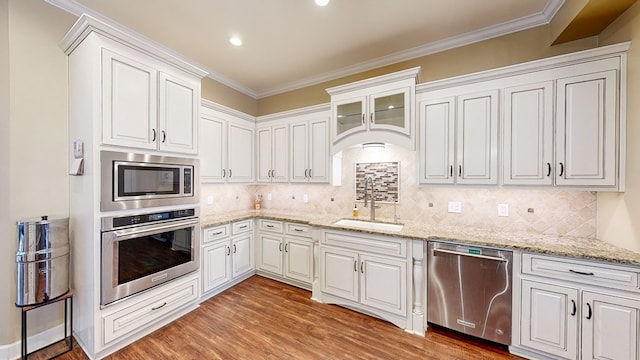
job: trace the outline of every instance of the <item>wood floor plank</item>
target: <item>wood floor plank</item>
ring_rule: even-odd
[[[110,360],[130,359],[274,359],[338,359],[342,360],[361,359],[465,359],[520,359],[507,352],[505,348],[446,330],[431,327],[425,337],[409,334],[387,322],[334,305],[322,304],[310,300],[310,292],[258,276],[255,276],[202,303],[199,308],[166,326],[106,358]],[[73,352],[60,356],[60,360],[83,360],[88,359],[77,346]]]

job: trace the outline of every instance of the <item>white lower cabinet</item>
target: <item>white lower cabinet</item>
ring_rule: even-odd
[[[205,229],[202,251],[202,273],[203,285],[202,290],[203,294],[213,295],[252,275],[255,268],[253,237],[253,220],[244,220],[231,224],[227,224]]]
[[[259,274],[295,285],[309,290],[314,277],[314,243],[310,234],[310,227],[304,224],[286,223],[279,221],[260,219],[258,223],[257,268]]]
[[[524,254],[521,293],[520,346],[513,347],[512,352],[532,358],[636,360],[640,359],[640,342],[638,338],[640,330],[640,307],[639,270],[633,268],[528,254]]]
[[[407,274],[412,265],[411,258],[411,247],[407,239],[343,231],[323,231],[320,241],[320,288],[322,302],[344,305],[374,314],[403,328],[410,326],[409,321],[411,304],[407,294],[413,294],[412,277]]]

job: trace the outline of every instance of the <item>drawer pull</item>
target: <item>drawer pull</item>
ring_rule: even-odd
[[[224,232],[223,231],[219,231],[219,232],[212,233],[211,235],[215,236],[220,235]]]
[[[227,256],[231,255],[230,254],[230,247],[229,246],[225,247],[227,248]]]
[[[572,273],[573,273],[581,275],[593,276],[595,274],[592,272],[587,272],[579,271],[571,269],[568,270]]]
[[[357,274],[358,269],[357,271],[357,260],[355,260],[354,263],[354,270]]]
[[[156,307],[154,307],[150,310],[154,311],[159,309],[167,305],[167,302],[165,302],[161,305]]]
[[[298,232],[302,232],[305,230],[298,228],[294,228],[294,231]]]
[[[265,226],[268,228],[274,228],[274,225],[268,224]]]
[[[234,254],[237,253],[237,248],[235,243],[233,246],[233,252]]]
[[[586,303],[588,309],[588,313],[586,319],[589,320],[591,319],[593,314],[592,313],[592,309],[590,304],[588,303]]]
[[[238,228],[243,229],[247,228],[248,225],[243,225]]]
[[[576,315],[577,309],[575,300],[572,299],[571,301],[572,303],[572,311],[571,316],[575,316]]]

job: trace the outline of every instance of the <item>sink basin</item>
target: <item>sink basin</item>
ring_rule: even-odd
[[[348,219],[341,219],[333,224],[339,226],[353,227],[357,228],[375,230],[397,232],[403,230],[403,225],[399,224],[376,222]]]

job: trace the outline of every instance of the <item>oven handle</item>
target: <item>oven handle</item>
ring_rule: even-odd
[[[157,234],[159,233],[186,228],[199,224],[199,219],[191,219],[189,220],[184,220],[163,224],[159,224],[122,229],[110,231],[114,239],[121,240],[126,240],[135,237]]]

